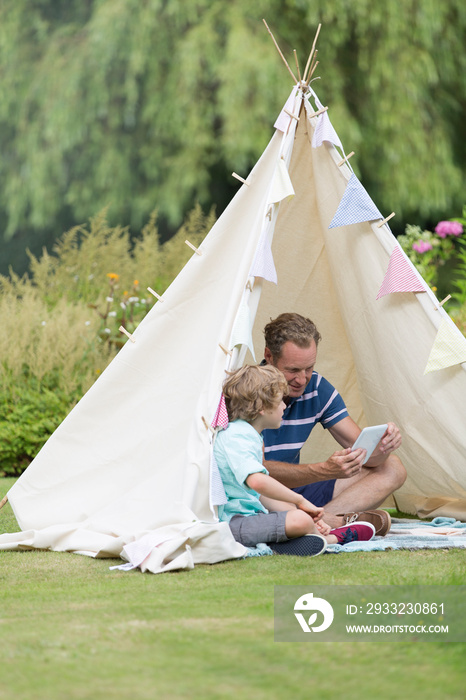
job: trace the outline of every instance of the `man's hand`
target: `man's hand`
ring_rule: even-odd
[[[326,479],[339,479],[350,478],[356,475],[361,471],[362,465],[366,455],[366,450],[359,448],[353,451],[351,447],[340,451],[336,451],[325,463],[325,469]]]
[[[387,455],[399,448],[401,444],[402,440],[400,432],[398,428],[394,423],[390,422],[388,425],[386,432],[384,436],[381,440],[379,444],[378,448],[382,454]]]

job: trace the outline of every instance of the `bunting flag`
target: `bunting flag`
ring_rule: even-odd
[[[262,233],[249,275],[250,276],[259,277],[276,284],[278,283],[277,275],[270,242],[267,233],[267,228]]]
[[[280,158],[275,169],[273,181],[268,200],[269,205],[270,204],[278,203],[286,199],[293,197],[295,193],[286,165],[284,159]]]
[[[384,219],[382,215],[371,199],[367,192],[353,173],[348,181],[346,189],[335,214],[328,228],[331,228],[380,219]]]
[[[333,127],[326,111],[317,117],[317,122],[312,139],[312,147],[315,148],[322,146],[323,142],[326,141],[331,143],[343,150],[342,144],[338,135]]]
[[[211,449],[211,473],[210,496],[212,505],[216,506],[225,505],[228,501],[223,484],[219,469],[214,456],[213,449]]]
[[[214,418],[211,424],[213,428],[222,427],[220,428],[226,429],[228,425],[229,421],[228,414],[226,407],[224,394],[222,392],[220,399]]]
[[[234,324],[230,343],[229,347],[232,348],[239,345],[246,345],[249,349],[255,362],[256,361],[255,356],[252,335],[250,312],[245,296],[243,296]]]
[[[291,113],[294,113],[296,96],[296,90],[293,90],[286,102],[276,121],[275,120],[274,128],[282,132],[286,132],[292,118],[285,110]]]
[[[391,254],[386,273],[383,281],[376,298],[377,299],[389,294],[397,292],[426,292],[425,286],[416,274],[410,265],[408,259],[399,246],[396,246]]]
[[[424,374],[466,362],[466,340],[462,334],[447,320],[443,320],[439,328],[433,345],[431,350]]]

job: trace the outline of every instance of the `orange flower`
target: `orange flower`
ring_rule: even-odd
[[[111,281],[116,281],[119,279],[119,275],[115,273],[107,273],[106,277],[107,276]]]

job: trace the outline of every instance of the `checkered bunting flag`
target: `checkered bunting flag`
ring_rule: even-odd
[[[312,140],[312,147],[315,148],[322,146],[323,142],[327,141],[337,146],[343,150],[342,144],[328,116],[327,112],[323,112],[317,119],[317,124],[315,128]]]
[[[224,429],[228,427],[229,420],[225,402],[225,398],[222,392],[220,399],[214,418],[211,424],[213,428],[220,427]]]
[[[328,228],[331,228],[380,219],[384,219],[382,215],[371,199],[367,192],[353,173],[348,181],[346,189],[335,214]]]
[[[399,246],[396,246],[391,254],[386,273],[383,281],[376,298],[378,299],[386,295],[397,292],[426,292],[425,286],[416,274],[410,265],[409,262]]]
[[[439,328],[427,362],[424,374],[466,362],[466,340],[459,330],[449,322],[447,320],[443,320]]]

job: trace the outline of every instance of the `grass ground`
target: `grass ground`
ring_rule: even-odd
[[[213,700],[299,698],[318,695],[320,700],[343,698],[350,700],[374,696],[384,699],[404,697],[427,700],[458,700],[464,696],[464,644],[399,642],[385,643],[275,643],[273,632],[273,585],[410,584],[456,585],[465,583],[465,555],[463,551],[442,551],[359,553],[322,556],[315,559],[288,557],[263,557],[197,567],[192,571],[156,575],[108,570],[114,560],[96,560],[70,554],[36,551],[0,552],[0,700],[125,699],[142,700],[156,698]],[[0,533],[18,529],[9,504],[0,511]],[[0,480],[1,496],[10,488],[13,480]]]

